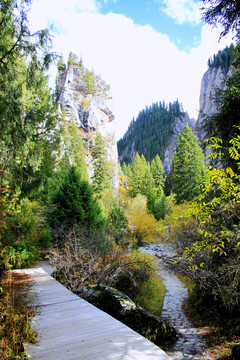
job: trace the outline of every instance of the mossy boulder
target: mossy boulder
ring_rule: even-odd
[[[146,311],[135,303],[125,294],[117,290],[107,286],[96,285],[74,290],[74,292],[86,300],[125,324],[157,345],[159,346],[163,345],[167,341],[176,339],[176,330],[158,317]]]

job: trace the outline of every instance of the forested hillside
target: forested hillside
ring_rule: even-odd
[[[218,51],[218,53],[213,55],[213,57],[208,59],[208,64],[209,68],[214,68],[212,67],[218,68],[220,67],[225,70],[226,74],[227,73],[233,61],[234,57],[234,46],[232,43],[231,46],[227,47],[229,46],[225,47],[223,50]]]
[[[118,150],[119,158],[121,162],[129,163],[133,161],[133,153],[138,152],[139,155],[144,155],[147,161],[151,161],[158,154],[163,161],[164,154],[173,133],[173,125],[176,119],[185,115],[181,105],[178,100],[167,105],[163,102],[155,103],[139,112],[138,118],[132,120],[125,135],[118,142]]]

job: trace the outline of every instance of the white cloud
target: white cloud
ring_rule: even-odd
[[[76,12],[99,12],[101,8],[100,1],[96,0],[37,0],[33,0],[32,10],[29,17],[33,29],[37,29],[47,27],[52,23],[59,24],[57,25],[64,23],[64,17]]]
[[[64,33],[55,36],[54,43],[54,50],[63,54],[66,60],[70,50],[82,57],[85,66],[94,70],[96,74],[100,74],[105,81],[111,85],[116,117],[118,123],[117,138],[121,137],[126,130],[130,121],[146,106],[156,102],[164,100],[168,103],[178,99],[183,103],[184,110],[189,112],[190,117],[198,117],[200,84],[203,73],[207,68],[207,59],[230,42],[227,38],[224,42],[218,43],[219,34],[216,29],[212,30],[207,26],[203,27],[201,44],[189,53],[181,51],[169,40],[168,36],[156,32],[149,26],[136,25],[132,20],[124,16],[111,13],[104,15],[94,12],[77,13],[73,11],[67,11],[62,18],[60,8],[56,18],[56,25],[60,25],[65,29]]]
[[[200,11],[201,5],[201,1],[187,0],[160,0],[162,1],[157,0],[160,4],[160,10],[164,12],[170,17],[172,18],[179,24],[189,23],[194,24],[198,24],[200,23],[201,15]]]

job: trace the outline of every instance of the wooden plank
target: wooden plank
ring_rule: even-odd
[[[13,270],[15,271],[29,274],[34,282],[30,291],[29,298],[37,310],[32,322],[32,328],[37,331],[37,338],[38,342],[35,344],[25,344],[25,350],[27,351],[29,359],[36,360],[127,360],[169,360],[170,358],[167,354],[158,347],[119,321],[95,307],[71,292],[55,280],[46,272],[41,268],[33,268],[35,269]]]

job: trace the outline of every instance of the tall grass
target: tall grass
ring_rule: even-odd
[[[156,275],[153,275],[146,281],[142,284],[140,293],[136,296],[135,300],[137,304],[138,304],[146,310],[151,313],[160,317],[162,309],[166,290],[164,285],[161,280],[158,274],[154,274]]]

